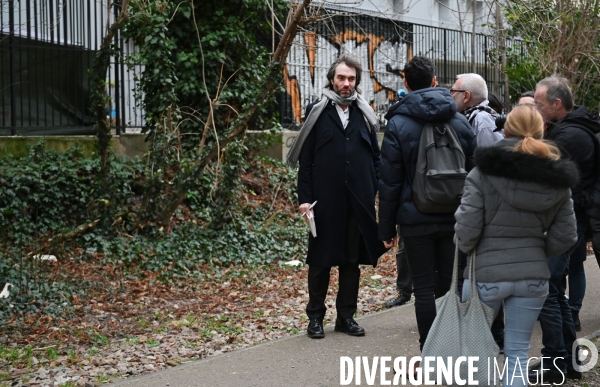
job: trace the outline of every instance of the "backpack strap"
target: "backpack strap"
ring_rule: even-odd
[[[496,118],[498,117],[498,113],[490,107],[487,105],[478,105],[469,108],[465,110],[463,114],[467,117],[469,124],[471,124],[472,126],[473,121],[476,116],[480,111],[484,111]]]
[[[414,179],[417,173],[415,169],[415,174],[413,175],[411,180],[410,172],[408,168],[408,164],[404,163],[405,168],[406,180],[408,183],[412,191],[412,189]],[[428,125],[434,126],[432,127],[435,128],[436,122],[422,121],[422,131],[426,130],[427,126]],[[419,156],[417,151],[417,160]],[[420,134],[419,139],[422,138]],[[417,150],[419,149],[417,146]]]

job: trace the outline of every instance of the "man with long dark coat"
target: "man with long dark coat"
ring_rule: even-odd
[[[335,330],[354,336],[362,336],[365,332],[353,318],[357,305],[360,271],[359,264],[377,265],[377,259],[387,250],[379,239],[375,213],[375,198],[378,186],[379,150],[377,136],[378,120],[368,103],[357,91],[362,71],[360,63],[350,56],[342,55],[330,67],[327,77],[329,82],[321,99],[306,108],[306,120],[288,156],[288,164],[295,165],[299,160],[298,187],[299,212],[305,214],[314,210],[317,238],[310,235],[307,262],[309,269],[308,277],[309,301],[306,310],[309,318],[308,337],[315,338],[324,338],[323,321],[326,311],[325,300],[329,284],[331,267],[339,266],[339,289],[336,301],[337,316]],[[314,209],[309,207],[316,202]]]

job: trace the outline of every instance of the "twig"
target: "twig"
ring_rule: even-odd
[[[269,209],[269,212],[271,212],[276,201],[278,193],[280,189],[283,182],[283,175],[280,180],[280,182],[275,192],[274,197]]]
[[[95,227],[100,221],[100,218],[94,221],[80,226],[74,230],[66,233],[61,234],[54,238],[48,241],[48,243],[29,253],[28,256],[34,256],[39,254],[44,251],[65,241],[83,233]]]
[[[34,348],[33,351],[38,351],[45,350],[51,348],[56,347],[56,345],[51,345],[49,346],[37,348]]]

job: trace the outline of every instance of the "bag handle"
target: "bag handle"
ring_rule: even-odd
[[[476,296],[476,299],[479,299],[476,282],[475,269],[476,253],[476,249],[473,249],[469,254],[467,259],[468,261],[468,268],[470,281],[471,299]],[[458,295],[458,273],[459,249],[456,243],[455,252],[455,256],[454,260],[452,280],[451,287],[449,291],[453,293]]]
[[[479,299],[478,288],[477,290],[476,273],[475,275],[476,269],[476,249],[474,249],[469,253],[468,260],[469,269],[470,285],[471,295],[470,300]]]

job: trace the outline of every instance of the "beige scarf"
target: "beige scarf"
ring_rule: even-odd
[[[357,94],[356,89],[350,97],[342,97],[330,89],[325,88],[322,93],[321,100],[313,107],[297,135],[291,147],[287,156],[287,164],[292,167],[296,167],[303,146],[306,139],[310,133],[317,120],[329,102],[332,101],[339,105],[346,106],[350,105],[353,101],[357,101],[357,106],[363,115],[370,132],[373,130],[377,132],[379,129],[379,120],[368,102],[364,98],[361,94]]]

